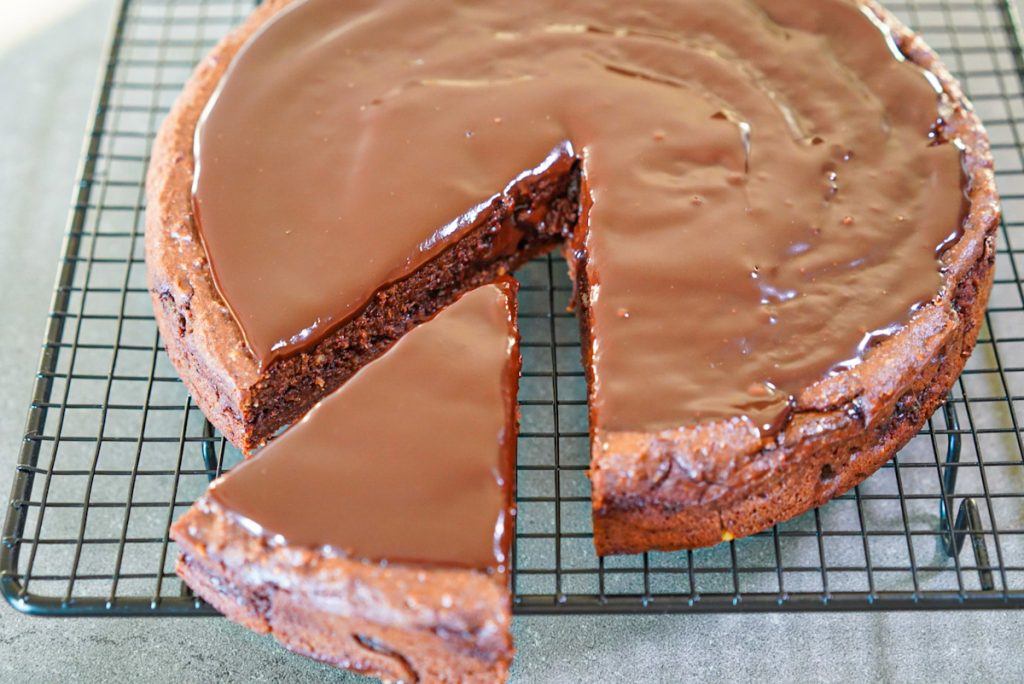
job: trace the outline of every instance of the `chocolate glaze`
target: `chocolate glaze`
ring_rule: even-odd
[[[363,307],[381,285],[403,278],[487,218],[487,207],[528,175],[580,172],[582,215],[567,247],[590,288],[580,295],[591,325],[591,406],[594,428],[646,431],[741,415],[768,433],[781,424],[795,395],[821,377],[857,363],[873,341],[898,329],[943,287],[937,254],[959,237],[965,206],[959,149],[942,138],[936,83],[903,56],[869,10],[850,0],[683,0],[633,3],[453,2],[306,0],[281,13],[240,52],[197,131],[196,211],[216,281],[261,365],[307,347]]]
[[[210,494],[245,527],[275,543],[314,548],[367,560],[450,565],[504,572],[510,543],[517,411],[516,396],[520,363],[515,323],[515,282],[505,279],[469,292],[432,320],[411,331],[381,358],[370,364],[257,455],[211,485]]]

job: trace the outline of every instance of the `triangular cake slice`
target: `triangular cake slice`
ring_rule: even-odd
[[[416,328],[256,455],[214,482],[204,496],[172,526],[171,534],[182,551],[176,570],[189,586],[227,617],[255,631],[272,634],[293,652],[388,680],[415,681],[503,681],[512,655],[508,562],[512,524],[518,376],[521,363],[515,320],[515,282],[506,278],[467,293],[432,320]]]

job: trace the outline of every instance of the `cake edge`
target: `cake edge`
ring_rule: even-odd
[[[324,555],[314,550],[267,546],[266,540],[242,527],[211,498],[204,496],[171,527],[171,536],[181,549],[175,571],[194,592],[229,619],[259,634],[271,634],[289,650],[333,666],[392,681],[423,682],[504,681],[514,651],[510,636],[511,613],[506,574],[467,569],[424,568],[396,563],[380,564]]]

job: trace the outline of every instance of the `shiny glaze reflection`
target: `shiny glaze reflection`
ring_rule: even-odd
[[[740,414],[767,432],[780,424],[794,395],[827,373],[858,363],[866,340],[896,330],[943,286],[935,253],[958,239],[965,207],[960,150],[940,137],[935,80],[907,61],[868,10],[848,0],[683,0],[639,3],[455,2],[306,0],[278,16],[240,53],[196,136],[200,166],[194,202],[215,277],[257,360],[264,365],[308,346],[359,311],[381,286],[404,277],[486,219],[488,205],[512,179],[551,172],[553,155],[575,155],[582,175],[582,216],[568,249],[590,284],[583,300],[592,324],[592,409],[595,426],[615,430],[654,430]]]

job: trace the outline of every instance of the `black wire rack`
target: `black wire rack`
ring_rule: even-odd
[[[899,455],[869,480],[825,506],[756,536],[704,550],[597,558],[591,540],[585,388],[575,318],[564,310],[572,288],[558,257],[541,257],[520,270],[524,368],[520,397],[523,418],[517,469],[519,513],[515,538],[513,583],[516,613],[578,613],[910,609],[1024,607],[1024,447],[1019,427],[1024,418],[1024,98],[1024,58],[1015,6],[1007,0],[889,2],[890,8],[923,33],[961,80],[990,131],[1006,216],[999,237],[996,285],[977,348],[944,407]],[[143,263],[143,180],[154,134],[193,66],[224,32],[248,15],[252,0],[121,0],[112,29],[109,55],[98,86],[30,411],[0,548],[0,589],[16,609],[37,615],[213,615],[173,573],[175,550],[167,528],[216,476],[240,460],[239,453],[214,433],[185,391],[164,353],[151,313]]]

